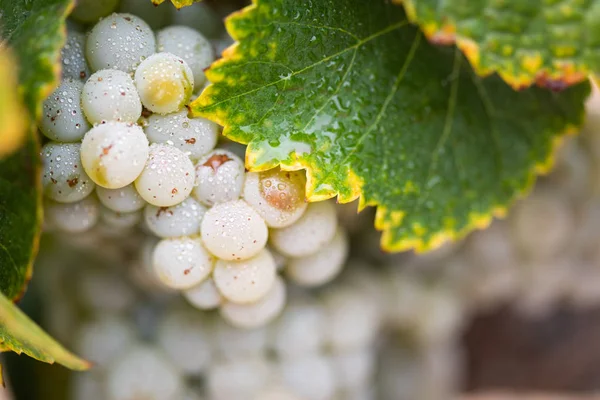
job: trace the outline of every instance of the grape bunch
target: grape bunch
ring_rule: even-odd
[[[338,224],[334,205],[328,201],[308,205],[305,199],[306,178],[303,171],[284,171],[277,169],[248,173],[233,143],[219,142],[219,126],[209,120],[191,117],[187,106],[208,83],[203,71],[216,59],[212,45],[201,33],[187,26],[171,25],[154,32],[140,17],[127,13],[112,13],[93,25],[86,34],[71,30],[62,52],[63,75],[61,84],[44,102],[40,130],[48,140],[42,148],[43,172],[42,176],[47,230],[77,235],[95,230],[106,234],[128,232],[154,237],[140,248],[146,253],[142,267],[146,282],[181,292],[190,303],[202,310],[219,308],[223,317],[233,325],[246,328],[263,325],[280,313],[285,303],[286,287],[278,272],[285,265],[285,276],[299,285],[313,287],[328,283],[340,272],[349,249],[345,232]]]

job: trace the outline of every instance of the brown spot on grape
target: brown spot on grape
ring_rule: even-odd
[[[196,143],[196,139],[194,138],[188,138],[190,139],[185,139],[185,143],[188,144],[194,144]]]
[[[213,154],[203,165],[203,166],[207,166],[212,168],[215,173],[219,167],[226,162],[232,160],[230,157],[225,154]]]
[[[86,77],[87,75],[85,71],[80,71],[79,75],[81,79],[87,78]]]
[[[102,154],[99,156],[102,157],[109,154],[109,151],[112,149],[113,145],[113,144],[110,145],[102,148]]]
[[[67,182],[69,186],[70,187],[72,188],[77,185],[78,181],[78,178],[74,178],[72,179],[68,179]]]
[[[161,207],[157,210],[156,217],[158,218],[164,213],[168,213],[169,215],[173,215],[173,211],[171,210],[167,207]]]
[[[178,192],[179,191],[175,188],[173,188],[171,192],[173,194],[177,194]]]
[[[306,182],[304,173],[300,171],[282,171],[278,169],[273,169],[259,173],[259,190],[263,199],[270,205],[280,210],[290,212],[296,209],[304,201],[305,193],[304,189]]]
[[[53,178],[50,179],[53,184],[56,184],[57,182],[57,180]]]

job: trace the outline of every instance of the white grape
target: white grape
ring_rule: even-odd
[[[102,268],[98,269],[88,268],[78,276],[77,283],[77,291],[79,303],[97,313],[107,312],[114,313],[124,313],[133,307],[136,301],[136,295],[132,288],[128,283],[120,274]]]
[[[263,360],[259,358],[250,358],[248,359],[240,359],[233,362],[220,362],[212,365],[207,374],[207,388],[211,399],[216,400],[237,400],[254,399],[257,394],[266,386],[270,374],[269,365]]]
[[[145,166],[141,174],[135,182],[136,189],[142,198],[150,204],[161,207],[167,207],[175,205],[187,198],[193,189],[194,181],[194,168],[192,163],[188,157],[180,150],[172,146],[164,144],[151,144],[149,151],[149,156]]]
[[[156,52],[156,43],[154,34],[149,26],[141,19],[133,15],[124,13],[119,15],[115,13],[103,19],[94,26],[88,35],[86,43],[86,57],[93,72],[103,69],[117,69],[128,73],[133,72],[140,63]]]
[[[161,282],[167,286],[176,289],[188,289],[198,284],[208,277],[212,270],[214,261],[212,257],[204,248],[199,238],[185,237],[180,238],[166,239],[161,240],[154,250],[153,257],[153,266]]]
[[[104,313],[96,315],[95,319],[84,324],[80,327],[76,334],[75,347],[78,354],[100,367],[105,367],[114,359],[120,355],[131,344],[135,341],[135,328],[126,320],[113,314]]]
[[[274,326],[273,345],[274,349],[280,358],[289,358],[300,357],[310,354],[319,352],[325,343],[325,336],[326,316],[322,307],[307,299],[306,301],[296,301],[291,303]]]
[[[164,27],[169,21],[170,12],[169,11],[170,5],[166,3],[158,5],[155,4],[146,0],[120,0],[120,4],[118,10],[121,13],[129,13],[137,16],[144,20],[151,28],[155,30]]]
[[[193,195],[198,201],[209,206],[219,203],[236,200],[240,197],[245,179],[245,170],[243,161],[234,154],[226,150],[216,149],[199,160],[195,167],[196,180]]]
[[[75,7],[69,16],[82,23],[95,23],[98,19],[108,15],[115,10],[120,0],[78,0]]]
[[[57,202],[68,203],[79,201],[91,194],[95,186],[94,182],[87,175],[82,167],[80,157],[80,144],[72,143],[65,143],[49,142],[41,149],[42,167],[43,165],[42,183],[44,194],[49,198]]]
[[[106,121],[114,121],[135,123],[140,118],[142,110],[141,102],[132,79],[128,74],[122,71],[114,69],[104,69],[96,72],[89,78],[83,87],[83,91],[81,97],[82,106],[87,118],[92,124],[96,124]]]
[[[97,201],[94,196],[89,196],[80,201],[72,203],[59,203],[49,200],[45,201],[45,215],[48,221],[52,226],[61,231],[71,233],[79,233],[84,232],[90,229],[97,223],[99,216],[99,207]]]
[[[142,209],[146,203],[137,192],[133,184],[129,184],[121,188],[115,189],[109,189],[98,186],[96,190],[97,197],[104,206],[116,212],[127,213],[137,211]]]
[[[333,366],[330,360],[323,356],[316,354],[312,354],[304,357],[285,360],[281,365],[281,372],[286,386],[293,390],[295,394],[304,399],[309,400],[328,400],[333,398],[336,388],[335,374]]]
[[[156,38],[159,52],[168,52],[182,58],[189,66],[192,71],[194,79],[194,85],[198,88],[202,87],[206,79],[203,71],[214,61],[215,57],[213,49],[210,43],[204,36],[194,29],[186,26],[180,26],[172,25],[158,32]]]
[[[74,400],[106,400],[106,396],[104,392],[104,382],[103,375],[98,373],[95,371],[89,371],[89,373],[74,374],[71,378],[70,398]]]
[[[196,235],[200,233],[200,227],[202,219],[207,209],[191,197],[189,197],[182,202],[174,206],[168,207],[159,207],[148,204],[144,210],[144,217],[146,222],[146,226],[156,235],[163,238]]]
[[[332,355],[332,360],[339,388],[343,388],[347,391],[357,391],[361,388],[369,385],[373,379],[375,371],[375,351],[370,347],[367,347],[339,353]]]
[[[229,361],[233,361],[256,357],[263,357],[268,350],[267,345],[269,338],[267,329],[263,327],[247,330],[242,330],[232,326],[221,318],[216,318],[215,323],[213,337],[215,341],[214,346],[218,357]]]
[[[304,171],[282,171],[277,168],[258,173],[252,172],[247,173],[243,191],[243,198],[262,216],[269,227],[278,228],[282,228],[290,225],[296,222],[303,214],[307,207],[305,199],[305,189],[306,181]]]
[[[217,260],[213,273],[213,279],[220,293],[229,301],[242,304],[255,302],[265,296],[273,286],[276,275],[276,267],[272,256],[265,248],[256,255],[249,259],[238,261]]]
[[[96,126],[86,133],[82,143],[81,152],[81,161],[86,172],[97,185],[112,189],[121,188],[133,182],[142,172],[149,154],[148,142],[143,130],[139,126],[120,122],[110,122]]]
[[[247,304],[239,304],[231,302],[225,302],[220,309],[221,316],[232,325],[239,328],[250,329],[266,325],[279,315],[285,306],[286,293],[286,289],[282,279],[277,277],[270,291],[262,298],[255,303]]]
[[[203,372],[209,365],[211,357],[211,347],[207,335],[205,324],[205,320],[196,312],[192,310],[169,310],[158,324],[157,335],[157,341],[160,346],[173,364],[186,374],[198,374]]]
[[[271,242],[274,248],[285,255],[293,257],[301,257],[313,254],[333,239],[337,226],[337,219],[335,209],[332,203],[328,201],[321,201],[309,205],[300,219],[293,224],[284,228],[271,230]]]
[[[156,400],[179,400],[183,393],[184,385],[182,378],[174,366],[167,361],[156,349],[139,345],[129,349],[106,371],[106,388],[109,400],[130,400],[135,399]]]
[[[380,320],[377,305],[373,299],[355,289],[347,288],[336,288],[338,289],[327,292],[324,300],[327,308],[327,331],[329,345],[336,350],[342,351],[364,347],[371,345],[374,341],[378,332]]]
[[[217,142],[218,132],[218,126],[213,122],[203,118],[189,118],[187,108],[179,112],[166,115],[154,114],[150,116],[144,129],[147,136],[151,143],[164,143],[171,144],[177,147],[189,156],[192,160],[196,160],[211,151],[215,146]]]
[[[202,282],[184,291],[183,294],[189,303],[195,307],[202,310],[207,310],[217,308],[221,303],[221,296],[212,278],[208,278]]]
[[[216,256],[224,260],[242,260],[250,258],[257,254],[265,247],[268,236],[268,230],[263,220],[254,209],[242,200],[237,200],[218,204],[207,211],[201,223],[201,229],[202,239],[207,249]]]
[[[289,258],[286,270],[287,276],[295,283],[302,286],[314,287],[322,285],[333,280],[341,271],[347,258],[349,249],[348,239],[343,229],[338,228],[337,232],[333,239],[315,253],[301,258]]]
[[[69,78],[77,80],[85,80],[89,77],[91,73],[85,58],[85,45],[86,39],[83,33],[71,30],[68,30],[66,43],[61,50],[62,76],[62,79],[65,80]]]
[[[89,129],[90,125],[85,118],[81,105],[81,92],[84,85],[80,81],[68,78],[64,80],[58,88],[44,101],[40,129],[45,136],[52,140],[63,142],[76,142],[80,140]]]
[[[102,206],[100,209],[100,220],[104,223],[110,228],[117,230],[123,230],[134,227],[140,222],[142,215],[140,211],[128,212],[125,213],[121,212],[116,212],[106,207]]]
[[[254,400],[303,400],[299,397],[289,389],[284,386],[279,385],[274,385],[272,386],[268,386],[260,392],[258,396]]]
[[[149,110],[161,114],[166,114],[178,111],[188,103],[194,88],[194,82],[192,72],[186,62],[182,59],[170,53],[157,53],[144,60],[138,67],[135,73],[135,82],[142,104]]]

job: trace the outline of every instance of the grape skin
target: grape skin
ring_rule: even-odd
[[[60,142],[76,142],[82,139],[91,126],[85,118],[81,105],[81,93],[84,85],[80,81],[69,78],[63,81],[59,87],[44,101],[40,130],[45,136],[52,140]]]
[[[110,189],[97,186],[96,191],[97,197],[104,206],[116,212],[127,213],[140,210],[144,207],[146,203],[137,192],[133,184],[129,184],[121,188],[115,189]]]
[[[188,103],[193,91],[194,83],[192,71],[184,60],[170,53],[156,53],[144,60],[139,66],[135,72],[134,80],[142,103],[147,109],[153,112],[161,114],[167,114],[179,111],[183,107]]]
[[[136,189],[142,198],[147,202],[155,206],[163,207],[167,207],[175,205],[186,199],[193,190],[194,180],[194,168],[192,163],[188,157],[180,150],[173,146],[155,143],[150,146],[146,164],[143,168],[143,170],[135,182]]]
[[[86,57],[93,72],[103,69],[116,69],[128,73],[134,72],[140,62],[156,52],[156,43],[154,34],[149,26],[141,19],[133,15],[124,13],[119,15],[115,13],[103,19],[94,26],[88,35],[86,43]]]
[[[59,203],[49,200],[45,200],[45,214],[47,219],[51,226],[56,228],[61,231],[71,233],[81,233],[89,230],[97,223],[99,216],[99,208],[96,200],[94,196],[89,196],[80,201],[72,203]]]
[[[159,207],[148,204],[144,210],[144,217],[148,228],[157,236],[162,238],[184,236],[196,235],[200,233],[200,225],[203,217],[207,209],[192,198],[187,198],[182,202],[174,206],[168,207]]]
[[[50,142],[43,146],[41,153],[43,170],[42,179],[42,185],[44,194],[49,198],[55,201],[65,203],[70,203],[79,201],[90,195],[96,186],[86,173],[81,165],[80,156],[80,151],[81,145],[74,143],[64,143]]]
[[[213,274],[213,279],[220,293],[228,300],[235,303],[243,304],[255,302],[264,297],[273,285],[276,277],[276,268],[275,263],[270,253],[265,248],[252,258],[240,261],[233,261],[217,260]]]
[[[132,79],[128,74],[122,71],[111,69],[106,69],[95,72],[84,85],[82,94],[81,101],[86,117],[92,124],[96,124],[106,121],[114,121],[135,123],[140,118],[142,110],[142,106],[136,89]]]
[[[183,294],[187,301],[196,308],[203,310],[208,310],[216,308],[221,304],[221,296],[212,278],[207,278],[206,280],[195,286],[184,291]]]
[[[85,58],[85,46],[86,38],[83,33],[71,30],[68,30],[66,43],[61,50],[62,76],[62,79],[65,80],[69,78],[77,80],[86,80],[91,74],[89,67]]]
[[[240,197],[244,183],[245,175],[244,165],[241,159],[231,152],[223,149],[216,149],[203,157],[197,163],[195,167],[195,186],[193,192],[193,196],[202,203],[208,206],[212,206],[219,203],[236,200]]]
[[[94,182],[100,186],[111,189],[116,189],[126,186],[131,183],[141,174],[149,154],[148,141],[140,126],[118,122],[109,122],[96,126],[87,132],[83,140],[81,150],[81,161],[86,172]]]
[[[204,244],[211,253],[223,260],[242,260],[250,258],[256,255],[265,247],[268,236],[268,231],[264,221],[255,210],[242,200],[236,200],[215,205],[205,213],[201,226],[201,233]]]
[[[171,288],[176,289],[188,289],[200,283],[209,276],[213,268],[214,261],[212,257],[204,248],[199,238],[185,237],[180,238],[164,239],[158,243],[153,253],[152,262],[156,273],[162,283]]]

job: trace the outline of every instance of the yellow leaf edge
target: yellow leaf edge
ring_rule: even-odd
[[[34,322],[14,304],[8,299],[4,295],[0,294],[0,330],[4,330],[10,336],[21,342],[26,342],[29,349],[23,346],[18,348],[0,336],[0,348],[3,352],[9,350],[18,354],[25,354],[39,361],[51,364],[58,363],[70,369],[80,371],[89,369],[92,365],[90,362],[82,359],[65,349]]]
[[[570,86],[585,81],[592,72],[589,68],[575,66],[574,64],[565,62],[548,67],[541,67],[542,61],[539,56],[533,55],[521,61],[527,73],[515,75],[499,68],[485,68],[480,63],[480,48],[472,39],[457,33],[455,25],[450,21],[439,23],[435,21],[421,21],[416,11],[415,0],[392,0],[393,3],[404,6],[407,16],[412,23],[418,25],[429,41],[435,44],[446,45],[455,44],[463,52],[477,74],[484,77],[496,73],[515,90],[522,90],[534,84],[544,87],[561,87]]]
[[[202,0],[171,0],[171,3],[178,9],[189,6],[196,2],[200,1]],[[163,3],[166,0],[151,0],[153,4],[157,6]]]
[[[256,165],[257,152],[249,145],[246,152],[245,162],[247,170],[257,172],[279,167],[286,171],[306,170],[306,201],[317,202],[337,197],[337,202],[344,204],[359,199],[357,213],[369,206],[376,207],[374,226],[377,230],[382,231],[380,246],[385,252],[398,252],[410,250],[421,253],[433,250],[441,246],[446,242],[460,240],[473,230],[484,229],[490,225],[494,218],[502,218],[506,216],[508,209],[512,203],[530,192],[538,176],[546,174],[553,168],[557,152],[566,137],[576,134],[580,126],[568,125],[553,138],[552,149],[546,159],[535,164],[528,172],[527,182],[522,190],[516,192],[512,200],[505,204],[494,205],[487,213],[472,213],[469,217],[469,222],[463,228],[442,230],[433,235],[427,242],[417,235],[408,236],[402,240],[394,241],[392,237],[392,226],[399,224],[405,212],[401,210],[389,211],[386,207],[379,205],[374,201],[367,202],[362,194],[363,180],[353,171],[349,169],[347,181],[350,185],[349,192],[343,194],[334,190],[325,192],[321,189],[317,195],[315,191],[316,185],[312,171],[314,167],[308,162],[297,157],[288,162]],[[238,43],[241,38],[232,21],[237,18],[242,18],[257,7],[257,0],[252,0],[252,4],[228,16],[225,21],[228,32],[235,42],[223,51],[222,58],[216,60],[205,73],[210,83],[190,106],[193,115],[207,118],[223,126],[223,136],[245,145],[249,144],[231,134],[230,122],[224,113],[201,111],[200,108],[210,105],[215,83],[226,80],[225,76],[215,73],[214,69],[229,62],[243,57],[238,51]],[[583,110],[579,119],[583,121],[585,113]],[[398,3],[403,0],[393,0]]]

